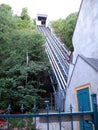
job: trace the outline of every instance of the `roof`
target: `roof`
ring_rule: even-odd
[[[44,14],[37,14],[37,18],[38,16],[41,17],[48,17],[48,15]]]
[[[98,71],[98,59],[85,57],[80,55],[79,56],[87,63],[94,69],[97,71]]]
[[[68,86],[69,86],[71,79],[74,73],[75,67],[77,63],[77,61],[79,57],[90,66],[96,71],[98,72],[98,59],[93,58],[89,58],[82,55],[78,55],[76,61],[74,65],[74,67],[71,74],[68,84]]]

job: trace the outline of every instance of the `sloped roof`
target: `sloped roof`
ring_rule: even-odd
[[[86,63],[90,66],[96,71],[98,72],[98,59],[93,58],[89,58],[82,55],[78,55],[76,61],[74,65],[74,67],[71,74],[68,84],[68,87],[73,76],[76,64],[77,64],[78,58],[80,58]]]
[[[89,58],[79,55],[83,60],[87,63],[94,69],[97,71],[98,71],[98,59],[93,58]]]

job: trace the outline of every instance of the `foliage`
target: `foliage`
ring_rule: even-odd
[[[34,130],[34,124],[32,118],[22,118],[24,119],[18,118],[10,118],[10,122],[13,129],[23,129]]]
[[[56,34],[56,35],[61,37],[62,36],[62,32],[64,25],[65,20],[63,19],[58,19],[60,20],[53,21],[52,24],[54,31]]]
[[[77,15],[77,13],[73,13],[71,14],[65,19],[60,19],[56,21],[53,21],[52,23],[52,27],[54,28],[54,32],[58,35],[56,36],[59,36],[61,39],[66,45],[69,49],[70,50],[72,51],[73,50],[72,39],[73,34],[76,21]]]
[[[30,17],[28,14],[27,8],[23,8],[21,14],[21,16],[16,16],[18,15],[15,16],[16,22],[18,29],[25,29],[23,28],[27,29],[26,28],[31,30],[32,28],[33,30],[36,29],[35,23],[34,22],[36,21],[32,20],[31,22]],[[33,24],[32,25],[32,23],[33,23]]]
[[[28,14],[27,8],[23,8],[21,14],[21,19],[24,20],[30,21],[30,18]]]
[[[8,103],[9,105],[10,103],[14,110],[19,110],[20,105],[23,104],[25,105],[25,110],[31,110],[35,100],[37,100],[38,101],[40,97],[39,93],[44,93],[43,86],[45,86],[48,84],[49,80],[45,79],[49,76],[48,75],[47,71],[48,67],[47,57],[45,55],[43,44],[44,44],[44,40],[41,34],[37,31],[36,27],[32,21],[31,21],[29,16],[28,15],[27,10],[25,7],[22,11],[21,16],[14,16],[12,13],[11,7],[8,5],[1,4],[3,5],[0,5],[0,102],[0,108],[7,108]],[[29,62],[28,66],[27,64],[26,66],[26,58],[28,52]]]

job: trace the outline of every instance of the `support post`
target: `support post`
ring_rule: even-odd
[[[34,101],[34,104],[33,111],[35,115],[37,110],[36,104],[36,101]],[[34,130],[36,130],[36,115],[34,118]]]
[[[47,100],[44,102],[46,103],[46,107],[47,117],[47,130],[49,130],[49,115],[48,117],[49,109],[49,104],[48,106],[49,101]]]
[[[53,99],[52,94],[51,92],[51,110],[53,110],[53,101],[52,103]]]
[[[73,117],[71,115],[71,126],[72,130],[73,130]],[[72,115],[72,105],[70,103],[70,111]]]
[[[91,95],[92,97],[92,106],[94,114],[94,118],[93,116],[94,120],[93,118],[95,129],[96,130],[98,130],[98,116],[97,103],[97,98],[95,93]]]
[[[7,128],[7,130],[10,130],[10,118],[8,116]],[[9,115],[11,111],[11,105],[9,104],[7,109],[8,113]]]
[[[61,118],[60,114],[61,112],[61,108],[59,106],[59,127],[60,129],[58,130],[61,130]]]

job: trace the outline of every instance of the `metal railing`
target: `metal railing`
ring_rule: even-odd
[[[58,112],[52,113],[49,110],[48,101],[46,104],[46,112],[44,113],[38,113],[36,105],[34,105],[33,109],[33,113],[27,114],[25,113],[24,115],[24,107],[25,106],[21,105],[21,114],[11,114],[11,106],[9,105],[7,110],[7,114],[0,114],[0,119],[4,119],[5,121],[5,125],[0,126],[0,130],[43,130],[52,130],[51,124],[56,123],[57,123],[56,126],[58,126],[52,129],[54,130],[66,130],[66,124],[64,129],[62,126],[62,122],[69,122],[70,126],[70,130],[77,130],[75,129],[74,128],[74,121],[83,121],[83,130],[87,130],[85,128],[85,122],[89,124],[90,124],[90,126],[94,125],[94,130],[98,130],[98,124],[97,126],[98,120],[98,116],[96,94],[92,94],[92,99],[93,103],[92,104],[93,109],[92,113],[91,111],[72,112],[72,107],[70,104],[70,112],[66,113],[65,112],[61,112],[59,108]],[[43,127],[38,127],[37,125],[39,119],[40,126],[42,124],[45,126]],[[15,121],[17,118],[18,120],[18,126],[17,123]]]
[[[50,129],[51,127],[51,122],[54,123],[58,123],[58,128],[57,126],[55,130],[59,129],[60,130],[64,129],[62,127],[62,122],[70,121],[70,130],[73,130],[73,121],[86,120],[92,120],[93,118],[92,119],[93,115],[93,112],[84,112],[72,113],[72,106],[70,106],[70,112],[68,113],[61,112],[59,109],[59,111],[55,113],[51,113],[49,112],[49,108],[47,104],[46,111],[45,113],[37,113],[36,114],[37,110],[35,105],[33,111],[35,113],[27,114],[22,114],[24,113],[18,114],[11,114],[9,113],[10,111],[7,113],[9,114],[0,114],[0,118],[5,119],[6,121],[6,125],[1,127],[0,130],[14,130],[16,128],[19,130],[25,129],[27,130],[31,129],[36,130],[39,128],[39,130],[41,130],[40,125],[39,127],[38,123],[45,125],[41,128],[47,128],[43,130],[52,130]],[[18,118],[18,124],[15,124],[13,125],[14,120],[17,120]],[[28,127],[28,125],[30,121],[31,119],[31,123]],[[39,122],[38,120],[39,118]]]

